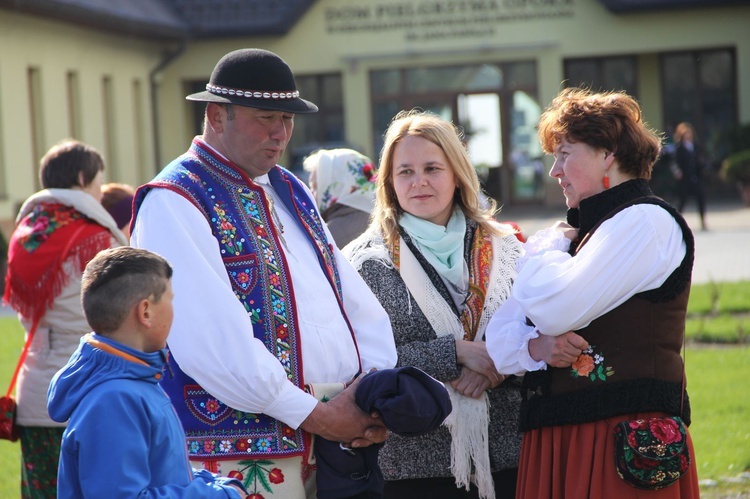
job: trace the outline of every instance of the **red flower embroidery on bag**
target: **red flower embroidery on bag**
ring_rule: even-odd
[[[666,444],[677,442],[682,439],[682,434],[680,433],[678,424],[673,419],[654,419],[649,422],[650,430],[653,434],[653,435]]]

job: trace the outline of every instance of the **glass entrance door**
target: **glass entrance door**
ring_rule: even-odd
[[[393,116],[399,111],[419,108],[433,112],[453,122],[464,129],[469,153],[487,193],[502,204],[543,200],[541,154],[535,130],[541,111],[536,94],[536,64],[532,61],[520,62],[380,70],[371,72],[370,77],[372,93],[374,150],[378,152],[382,149],[382,137]]]

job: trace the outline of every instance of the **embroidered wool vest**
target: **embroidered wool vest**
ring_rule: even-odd
[[[275,355],[285,370],[290,381],[304,389],[298,320],[291,280],[280,240],[272,221],[272,209],[264,190],[237,167],[217,156],[196,137],[189,151],[166,167],[154,180],[139,189],[136,196],[135,218],[148,190],[155,188],[166,188],[184,196],[205,216],[218,243],[233,292],[248,313],[254,327],[246,333],[262,341],[270,352]],[[309,440],[300,429],[295,430],[270,416],[245,412],[229,407],[214,397],[180,369],[177,360],[170,356],[169,366],[174,376],[165,376],[161,384],[170,397],[183,425],[191,458],[227,459],[287,457],[306,454]],[[333,289],[345,319],[340,280],[332,247],[327,241],[324,229],[314,203],[298,179],[282,168],[276,166],[268,173],[271,184],[315,248],[319,264]]]
[[[683,389],[684,366],[680,353],[684,338],[684,329],[694,254],[693,236],[686,222],[673,207],[652,194],[635,180],[635,184],[616,191],[613,197],[624,194],[629,200],[600,216],[595,224],[587,226],[582,222],[582,239],[572,252],[574,257],[601,223],[633,204],[656,204],[669,212],[681,227],[686,244],[686,254],[681,263],[660,288],[637,294],[618,307],[594,320],[586,327],[576,331],[589,342],[590,347],[568,369],[548,366],[546,370],[527,373],[524,377],[521,416],[521,431],[547,426],[585,423],[623,414],[656,411],[682,416],[689,425],[690,419],[689,401]],[[602,205],[612,207],[610,202]]]

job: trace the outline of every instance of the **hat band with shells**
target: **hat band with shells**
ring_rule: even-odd
[[[210,93],[218,95],[226,95],[250,98],[263,99],[295,99],[299,97],[299,91],[279,92],[257,91],[237,89],[213,85],[209,83],[205,87]]]

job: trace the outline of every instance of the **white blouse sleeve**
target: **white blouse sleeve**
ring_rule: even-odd
[[[627,208],[601,225],[574,258],[562,251],[550,251],[530,259],[519,273],[511,293],[526,316],[529,317],[543,335],[557,335],[585,327],[594,319],[615,308],[636,294],[660,287],[682,261],[686,253],[686,246],[678,222],[665,210],[657,205],[641,204]]]
[[[527,325],[525,321],[525,316],[517,301],[511,295],[495,313],[488,324],[485,335],[486,339],[486,348],[495,365],[498,372],[505,375],[515,374],[520,375],[528,371],[546,369],[546,363],[542,361],[535,361],[530,355],[528,349],[528,341],[539,336],[538,332],[535,327]]]
[[[139,211],[131,240],[132,245],[153,251],[165,257],[173,267],[174,320],[168,339],[170,350],[184,372],[224,403],[240,410],[268,414],[296,429],[311,412],[317,403],[315,398],[307,394],[289,381],[280,363],[252,333],[252,324],[244,308],[233,294],[217,243],[204,216],[192,203],[178,194],[165,189],[155,189],[148,193]]]
[[[354,331],[363,373],[373,368],[380,370],[394,367],[397,360],[397,354],[390,319],[379,301],[357,271],[353,267],[337,246],[325,222],[323,224],[328,242],[333,248],[342,285],[342,290],[345,312]],[[302,184],[312,200],[314,198],[308,187]]]
[[[368,372],[372,367],[381,370],[395,367],[397,355],[390,319],[386,312],[374,294],[359,274],[338,248],[334,248],[336,259],[342,282],[342,289],[344,297],[344,305],[347,316],[354,330],[363,372]]]

